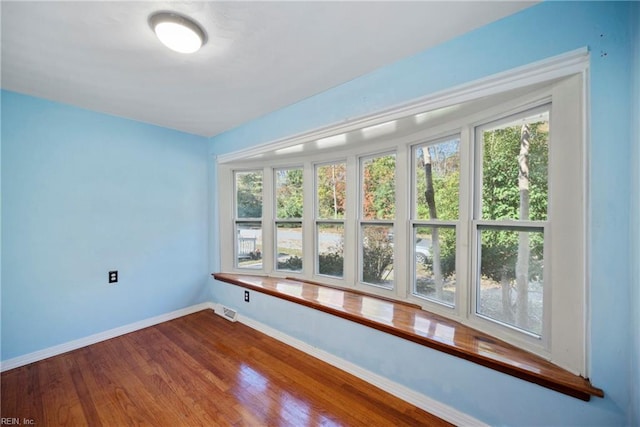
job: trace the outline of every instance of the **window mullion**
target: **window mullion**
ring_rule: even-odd
[[[456,271],[458,275],[459,292],[456,296],[456,314],[464,319],[468,319],[471,311],[472,302],[475,301],[475,293],[471,290],[474,288],[472,254],[472,227],[470,227],[473,216],[474,189],[473,185],[474,169],[474,132],[470,126],[466,126],[461,129],[460,136],[460,166],[459,193],[459,218],[456,231],[457,235]]]
[[[316,192],[315,187],[314,166],[309,162],[305,162],[303,168],[303,209],[302,228],[303,250],[303,273],[306,278],[311,279],[315,270],[315,261],[317,254],[315,253],[317,245],[316,241],[315,224],[315,196]]]
[[[358,159],[354,156],[349,156],[346,161],[347,167],[345,220],[344,223],[345,230],[344,245],[344,259],[353,261],[344,263],[344,275],[345,283],[349,286],[354,286],[358,279],[358,268],[359,262],[352,262],[358,259],[358,252],[357,248],[358,236],[358,221],[359,217],[358,210],[358,202],[360,195],[358,190],[360,187],[358,172]]]
[[[399,145],[396,150],[396,162],[395,179],[396,183],[395,200],[394,239],[394,292],[397,297],[404,299],[410,294],[410,284],[412,260],[410,255],[411,251],[407,253],[409,247],[408,243],[411,239],[409,231],[406,225],[405,219],[410,217],[409,210],[411,187],[411,150],[405,145]]]
[[[263,243],[263,269],[266,274],[270,274],[274,271],[275,247],[275,229],[276,225],[274,221],[275,201],[275,192],[274,188],[275,170],[270,167],[263,168],[263,216],[262,221]]]

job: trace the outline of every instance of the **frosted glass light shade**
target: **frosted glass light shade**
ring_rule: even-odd
[[[200,26],[190,19],[172,12],[160,12],[153,15],[148,19],[151,27],[160,41],[170,49],[182,53],[195,53],[206,41],[206,35]]]

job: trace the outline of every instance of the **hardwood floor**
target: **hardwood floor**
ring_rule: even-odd
[[[37,426],[120,426],[137,425],[160,426],[386,426],[445,426],[450,424],[348,374],[239,323],[231,323],[214,314],[210,309],[2,373],[1,378],[1,418],[18,418],[24,426],[31,420]]]

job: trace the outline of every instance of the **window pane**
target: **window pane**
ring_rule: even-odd
[[[317,224],[317,238],[318,246],[317,250],[318,256],[318,274],[336,277],[343,277],[344,259],[344,252],[343,248],[344,236],[344,224]]]
[[[414,273],[415,281],[414,292],[419,296],[425,297],[451,306],[455,306],[456,278],[455,262],[456,248],[456,236],[455,227],[416,227],[414,237],[415,245],[413,250],[415,254]]]
[[[235,172],[236,203],[236,218],[262,218],[262,171],[252,171],[250,172]]]
[[[278,223],[276,230],[277,252],[277,270],[298,271],[302,271],[302,223]]]
[[[549,112],[545,111],[534,115],[529,115],[492,128],[482,128],[482,198],[481,215],[482,219],[547,220],[548,186],[548,162]]]
[[[394,219],[395,213],[395,167],[396,159],[394,154],[363,160],[362,180],[363,184],[362,207],[363,219],[368,220],[381,219],[383,220]]]
[[[392,226],[382,225],[362,225],[362,232],[363,239],[361,248],[362,252],[362,267],[361,276],[362,282],[389,287],[393,287],[393,265],[394,255],[392,237]]]
[[[502,323],[508,324],[540,336],[542,332],[543,300],[543,233],[541,229],[517,230],[501,228],[479,227],[480,255],[480,278],[477,284],[477,313]]]
[[[346,163],[336,163],[334,164],[318,166],[316,170],[317,184],[317,217],[320,219],[340,219],[344,218],[346,191]]]
[[[302,218],[303,212],[303,172],[300,167],[295,169],[284,169],[276,170],[276,218],[281,219],[297,218]]]
[[[245,223],[236,223],[236,234],[237,238],[236,245],[236,264],[238,268],[262,269],[262,230],[260,222],[249,222]]]
[[[460,167],[460,139],[456,137],[436,144],[419,146],[414,148],[415,173],[414,180],[415,196],[415,218],[420,219],[436,219],[453,220],[458,219]]]

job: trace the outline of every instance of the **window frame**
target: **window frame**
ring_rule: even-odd
[[[348,208],[347,187],[347,173],[348,171],[346,159],[325,162],[317,162],[312,164],[313,168],[314,206],[313,210],[314,228],[313,238],[314,246],[314,264],[313,268],[314,275],[319,278],[344,279],[345,275],[344,255],[345,251],[346,229],[345,219],[347,215]],[[344,164],[345,170],[345,212],[342,218],[336,218],[332,219],[326,218],[322,218],[319,213],[320,205],[318,197],[319,190],[318,175],[318,168],[326,166],[337,165]],[[320,273],[319,257],[320,253],[319,228],[320,224],[338,224],[342,226],[343,230],[343,272],[342,277],[333,276]]]
[[[358,268],[357,269],[358,284],[364,290],[374,288],[379,292],[387,292],[391,295],[395,294],[397,290],[395,276],[393,281],[388,285],[365,282],[364,277],[364,228],[380,226],[383,227],[390,227],[392,235],[395,235],[395,231],[397,222],[397,213],[396,208],[398,204],[396,196],[398,192],[398,157],[395,150],[384,150],[386,151],[363,154],[357,157],[358,161],[358,173],[357,190],[359,194],[358,200],[357,233]],[[376,218],[368,219],[364,219],[364,202],[365,194],[364,181],[365,163],[370,160],[386,157],[387,156],[393,156],[395,161],[394,170],[394,198],[395,202],[393,219],[380,219]],[[392,270],[394,273],[399,271],[396,261],[397,256],[394,243],[392,254],[393,258],[392,265]]]
[[[262,219],[264,215],[264,171],[261,169],[239,169],[233,171],[232,179],[233,195],[233,201],[232,205],[233,211],[233,233],[234,237],[233,242],[233,262],[234,268],[250,271],[259,271],[258,269],[250,268],[241,268],[238,263],[239,249],[238,244],[239,224],[260,224],[260,228],[262,229],[264,224]],[[242,218],[238,216],[238,203],[237,196],[238,192],[237,181],[237,175],[244,173],[257,173],[258,171],[261,175],[262,182],[261,201],[261,217],[252,217]]]
[[[527,88],[518,96],[505,98],[498,106],[469,114],[398,138],[387,136],[370,144],[346,146],[339,149],[273,158],[263,170],[263,178],[274,170],[293,165],[303,165],[305,202],[303,220],[304,273],[285,272],[287,276],[296,276],[346,288],[358,288],[373,295],[381,295],[420,304],[426,310],[449,317],[549,359],[554,363],[577,374],[587,376],[588,282],[586,271],[588,256],[588,196],[587,121],[588,53],[574,52],[563,60],[555,59],[547,64],[538,64],[530,70],[514,70],[501,86],[502,76],[476,84],[497,97],[515,88]],[[473,218],[474,196],[473,182],[477,166],[474,151],[475,129],[485,123],[547,103],[551,97],[552,111],[563,110],[572,112],[571,124],[555,130],[557,120],[549,117],[554,126],[551,138],[568,138],[577,153],[571,160],[577,163],[567,184],[558,179],[559,166],[567,159],[565,154],[557,154],[551,141],[549,151],[549,193],[555,191],[571,199],[571,203],[578,207],[580,218],[576,224],[569,224],[573,236],[579,236],[577,249],[570,244],[559,242],[566,233],[561,227],[567,225],[566,219],[548,224],[549,232],[545,231],[553,243],[550,250],[545,246],[544,260],[550,260],[553,270],[553,278],[547,281],[545,265],[545,284],[568,281],[570,291],[554,288],[544,319],[551,330],[544,332],[544,340],[534,340],[518,331],[513,331],[473,315],[475,303],[471,274],[476,262],[470,250],[460,249],[476,244],[475,231],[478,224],[464,218]],[[453,135],[460,134],[460,195],[459,216],[457,221],[444,221],[456,226],[456,271],[465,277],[458,280],[454,307],[444,306],[413,294],[414,249],[412,244],[413,228],[417,222],[413,216],[412,195],[413,147]],[[380,288],[359,282],[361,255],[359,247],[361,222],[360,159],[390,152],[396,153],[396,215],[392,223],[394,231],[394,263],[395,285],[393,289]],[[316,258],[317,238],[315,229],[319,221],[316,217],[316,165],[345,161],[347,165],[347,199],[344,221],[344,259],[358,259],[358,271],[348,268],[346,261],[342,279],[317,274]],[[356,130],[372,123],[378,125],[421,111],[429,111],[425,103],[435,108],[460,105],[462,95],[456,90],[443,101],[420,102],[369,118],[335,126],[262,146],[259,150],[268,151],[280,147],[333,138],[345,129]],[[242,160],[236,153],[218,162],[218,180],[222,194],[231,171],[252,169],[266,161],[258,158]],[[575,250],[570,269],[578,272],[576,280],[564,271],[556,275],[553,255],[567,250]],[[261,271],[237,270],[221,250],[221,268],[225,271],[278,276],[281,272],[267,268],[267,255]],[[273,222],[275,218],[264,218],[269,211],[269,200],[263,200],[263,241],[266,248],[268,240],[274,241],[275,235],[264,225]],[[464,95],[472,102],[487,94],[479,89],[471,95]],[[564,317],[576,320],[575,324],[565,321],[562,327],[551,326]],[[564,306],[574,290],[579,295],[569,308]],[[220,226],[222,232],[227,214],[220,210]],[[548,220],[555,217],[551,210],[554,204],[549,200]],[[268,187],[274,183],[263,182],[263,194],[267,194]],[[221,234],[222,248],[227,237]]]
[[[462,206],[462,192],[466,184],[462,182],[463,171],[462,154],[463,146],[462,131],[458,130],[445,135],[441,135],[410,145],[411,175],[411,182],[409,183],[411,190],[409,228],[410,226],[408,253],[412,260],[410,289],[409,293],[415,302],[429,303],[432,309],[440,309],[449,314],[453,313],[457,314],[461,312],[457,308],[461,303],[459,299],[463,298],[456,280],[456,291],[453,304],[451,304],[418,294],[415,290],[417,280],[416,273],[416,257],[414,242],[414,231],[418,228],[430,227],[447,228],[453,228],[456,235],[456,275],[458,271],[458,247],[461,243],[460,230],[462,226],[461,214],[467,206]],[[458,138],[459,142],[460,170],[459,182],[458,219],[419,219],[417,210],[418,202],[417,183],[415,179],[417,173],[416,166],[417,160],[415,154],[418,147],[427,147]]]
[[[305,203],[304,199],[305,189],[305,170],[304,166],[296,165],[289,165],[278,167],[270,168],[272,180],[272,200],[276,202],[273,203],[271,215],[272,219],[273,240],[272,244],[273,258],[272,271],[281,274],[304,274],[306,265],[304,264],[305,254],[309,252],[305,250],[305,236],[309,234],[305,232],[305,211],[304,207]],[[279,171],[290,171],[293,170],[299,170],[302,172],[303,188],[303,210],[302,217],[298,218],[279,218],[277,211],[278,208],[277,203],[278,197],[277,193],[278,189],[277,180]],[[285,225],[290,224],[300,224],[301,234],[301,243],[303,264],[300,271],[294,270],[279,269],[278,266],[278,237],[279,225],[281,224]]]
[[[550,173],[550,153],[553,143],[550,129],[549,136],[548,189],[547,216],[545,220],[536,221],[532,220],[523,221],[518,219],[500,220],[486,219],[482,218],[482,186],[483,178],[482,173],[483,151],[481,133],[484,127],[495,126],[506,123],[515,118],[544,110],[548,111],[550,124],[553,113],[552,94],[548,96],[517,110],[506,111],[493,117],[473,127],[471,146],[473,153],[472,158],[474,175],[473,182],[473,199],[471,208],[470,245],[472,249],[471,260],[471,270],[474,275],[474,282],[479,278],[480,264],[479,257],[481,244],[478,238],[480,228],[502,228],[508,231],[520,229],[532,230],[541,229],[544,235],[550,237],[544,240],[543,257],[545,265],[543,276],[543,283],[550,284],[553,267],[553,261],[550,256],[551,236],[550,232],[552,221],[550,207],[552,193],[551,189],[552,185]],[[476,283],[470,283],[471,294],[469,315],[473,324],[480,329],[491,331],[499,336],[519,342],[521,346],[545,357],[550,357],[550,337],[552,333],[551,316],[551,286],[543,286],[543,303],[542,330],[540,336],[476,312],[479,302],[478,288]]]

